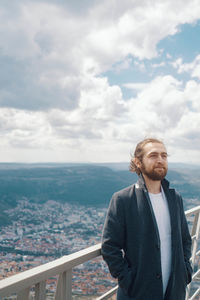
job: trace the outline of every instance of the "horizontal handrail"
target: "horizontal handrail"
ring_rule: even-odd
[[[186,217],[188,217],[197,213],[200,212],[200,205],[198,206],[197,206],[186,211],[185,212]]]
[[[195,298],[198,299],[196,298],[200,293],[200,286],[189,300],[195,300]]]
[[[110,298],[117,292],[118,286],[116,286],[101,296],[96,299],[97,300],[106,300]]]
[[[192,275],[192,280],[193,280],[199,276],[200,274],[200,269]]]
[[[73,268],[87,261],[97,257],[101,255],[101,243],[96,245],[92,246],[74,253],[60,258],[51,262],[42,265],[23,272],[9,277],[0,281],[0,296],[8,296],[8,290],[10,294],[19,292],[21,290],[31,286],[39,282],[46,280],[52,276],[54,276],[65,271]]]

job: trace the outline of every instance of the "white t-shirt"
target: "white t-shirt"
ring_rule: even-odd
[[[149,195],[153,209],[154,213],[157,223],[160,238],[161,246],[161,262],[162,272],[163,290],[163,294],[165,294],[171,270],[171,226],[168,205],[163,189],[162,188],[162,192],[158,194],[153,194],[149,193]]]

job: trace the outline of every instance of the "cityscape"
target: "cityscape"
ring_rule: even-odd
[[[54,200],[49,200],[45,202],[33,201],[29,198],[25,196],[18,200],[16,205],[4,211],[11,222],[7,225],[0,227],[0,280],[13,275],[41,265],[61,257],[81,250],[101,242],[101,236],[107,209],[107,205],[84,205],[79,203],[67,202],[62,202]],[[105,293],[118,283],[113,279],[109,273],[107,266],[100,256],[74,268],[72,275],[72,286],[73,300],[91,300]],[[47,279],[46,286],[46,300],[54,299],[58,276]],[[185,201],[185,209],[189,209],[196,206],[199,202],[198,198],[187,198]],[[199,285],[199,281],[193,281],[192,286],[193,292]],[[199,268],[200,260],[198,260],[194,270],[195,271]],[[191,227],[191,223],[189,218],[189,227]],[[34,290],[30,292],[34,295]]]
[[[11,225],[1,228],[0,237],[0,280],[4,278],[48,262],[60,257],[80,250],[100,242],[102,230],[106,212],[106,208],[99,207],[89,207],[71,204],[67,203],[63,204],[50,200],[43,204],[32,203],[26,199],[19,201],[17,207],[6,211],[13,221]],[[73,269],[73,295],[99,295],[116,285],[116,281],[111,278],[106,265],[101,258],[97,258]],[[56,288],[56,282],[57,278],[50,278],[47,282],[47,292],[54,293]],[[98,273],[98,278],[93,275]]]

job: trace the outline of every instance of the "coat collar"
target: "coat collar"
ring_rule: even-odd
[[[136,188],[141,188],[145,190],[146,192],[147,190],[147,189],[144,178],[142,174],[140,174],[138,180],[136,184]],[[161,182],[161,184],[164,190],[168,189],[169,187],[169,182],[168,180],[164,178]]]

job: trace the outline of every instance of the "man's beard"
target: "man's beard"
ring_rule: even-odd
[[[159,172],[155,169],[157,168],[154,168],[151,170],[150,171],[146,170],[146,168],[142,162],[141,170],[142,174],[146,175],[148,178],[154,181],[160,181],[164,179],[167,173],[167,167],[162,166],[158,166],[158,168],[163,168],[162,171],[163,172]]]

